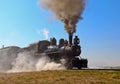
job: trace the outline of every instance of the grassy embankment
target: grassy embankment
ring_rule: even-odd
[[[82,70],[78,71],[72,70],[74,71],[48,71],[34,72],[18,73],[0,73],[0,84],[120,84],[120,71],[96,71],[98,70],[92,71],[84,71]]]

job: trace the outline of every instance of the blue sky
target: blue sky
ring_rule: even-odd
[[[77,25],[77,32],[73,35],[78,35],[80,38],[81,42],[82,52],[81,56],[89,59],[89,65],[94,66],[109,66],[116,65],[120,66],[120,4],[119,6],[120,0],[87,0],[86,7],[82,15],[83,16],[83,20],[79,21]],[[57,20],[57,21],[53,19],[53,15],[46,10],[45,10],[41,8],[37,5],[38,0],[0,0],[0,47],[2,47],[2,45],[9,46],[15,45],[17,46],[24,47],[29,45],[29,44],[37,41],[46,39],[44,33],[43,35],[43,30],[45,30],[45,29],[49,31],[49,38],[51,37],[55,37],[58,39],[63,38],[68,39],[68,36],[66,32],[63,27],[63,23]]]

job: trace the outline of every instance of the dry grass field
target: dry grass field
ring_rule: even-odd
[[[35,72],[13,73],[0,73],[0,84],[120,84],[120,71],[111,71],[113,70],[109,71],[99,70],[101,71],[95,70],[77,70],[79,71],[73,70],[66,70],[64,71],[45,71]]]

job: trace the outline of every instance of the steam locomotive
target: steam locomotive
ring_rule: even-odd
[[[83,68],[87,68],[88,60],[80,57],[81,52],[81,48],[79,44],[80,44],[80,40],[79,40],[78,36],[75,36],[73,44],[72,42],[72,38],[73,37],[69,36],[69,43],[68,41],[61,38],[59,41],[59,43],[57,46],[57,42],[55,38],[51,38],[50,41],[44,40],[46,41],[39,41],[37,50],[37,54],[41,53],[45,53],[51,60],[57,63],[62,63],[61,60],[62,59],[66,60],[65,61],[64,64],[67,69],[72,69],[73,67],[77,67],[79,69]]]

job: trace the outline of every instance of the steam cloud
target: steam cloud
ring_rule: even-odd
[[[37,29],[37,34],[41,36],[42,33],[47,41],[48,40],[49,34],[49,30],[45,28],[44,29],[38,30]]]
[[[78,21],[82,19],[82,16],[81,15],[85,7],[85,0],[38,0],[41,2],[39,2],[41,6],[45,9],[46,9],[55,14],[55,17],[60,20],[64,23],[64,27],[68,34],[71,35],[75,32],[76,32],[76,25]]]
[[[46,29],[43,30],[43,34],[44,34],[46,39],[48,39],[49,33],[50,32]]]
[[[46,53],[39,54],[41,55],[37,57],[36,55],[35,57],[35,50],[27,51],[23,49],[22,48],[22,52],[20,48],[16,47],[8,47],[10,48],[0,49],[0,72],[23,72],[34,71],[49,70],[62,70],[66,69],[64,65],[64,63],[63,65],[61,60],[61,63],[54,63],[56,62],[49,60],[51,59],[44,54]]]

